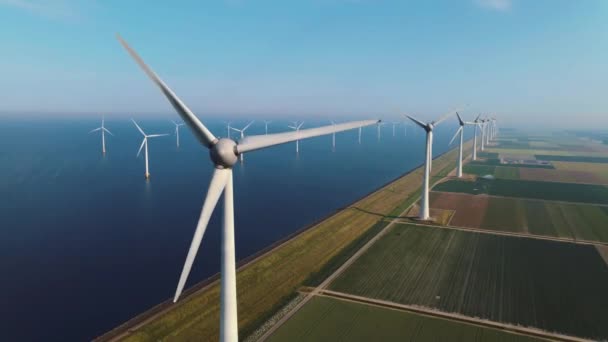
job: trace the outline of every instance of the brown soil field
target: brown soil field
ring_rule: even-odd
[[[438,193],[432,192],[430,198],[430,205],[432,209],[452,210],[455,211],[450,221],[450,225],[474,228],[480,228],[489,202],[489,197],[482,195],[467,195],[455,193]]]
[[[550,169],[534,168],[520,168],[519,173],[522,180],[544,181],[553,182],[581,183],[602,184],[606,184],[606,178],[595,173],[579,170]]]
[[[454,216],[455,210],[450,209],[430,208],[429,214],[432,219],[431,223],[439,225],[446,225],[450,224],[451,220]],[[417,218],[419,214],[419,210],[420,208],[418,204],[414,204],[410,209],[405,216],[400,216],[409,219],[415,222],[421,222]]]

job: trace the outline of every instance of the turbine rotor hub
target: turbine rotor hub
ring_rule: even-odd
[[[217,141],[217,143],[210,148],[210,157],[216,167],[221,168],[230,168],[237,162],[238,158],[236,151],[236,142],[230,139],[222,138]]]

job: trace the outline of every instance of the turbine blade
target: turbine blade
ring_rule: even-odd
[[[89,132],[89,134],[100,130],[103,128],[101,127],[94,129]]]
[[[157,74],[148,67],[140,56],[123,40],[121,36],[117,34],[117,38],[121,44],[149,77],[161,90],[177,112],[189,127],[201,143],[208,148],[212,146],[218,140],[203,124],[193,113],[177,96],[160,78]]]
[[[187,256],[178,284],[173,301],[177,301],[182,292],[192,267],[195,258],[199,248],[210,218],[213,211],[225,187],[229,177],[231,176],[231,169],[215,169],[210,182],[206,197],[204,202],[199,220],[192,240]]]
[[[136,156],[136,157],[140,157],[139,156],[143,148],[147,138],[144,138],[140,147]]]
[[[154,134],[152,135],[148,135],[147,138],[151,138],[158,137],[167,136],[170,134]]]
[[[460,125],[464,125],[465,124],[458,112],[456,112],[457,117],[459,121]]]
[[[357,121],[319,127],[301,130],[300,131],[279,133],[273,134],[247,136],[237,144],[237,152],[240,153],[256,150],[272,146],[286,143],[297,140],[301,140],[305,139],[339,132],[361,127],[377,124],[380,120],[366,120],[362,121]]]
[[[248,124],[242,129],[243,132],[251,126],[254,122],[254,120],[252,121]]]
[[[295,130],[296,129],[298,128],[290,125],[287,126],[287,127]]]
[[[297,127],[297,129],[300,129],[304,123],[304,121],[302,121]]]
[[[437,125],[448,118],[450,116],[457,112],[457,110],[451,110],[443,115],[437,120],[432,123],[436,126]]]
[[[463,128],[461,125],[458,130],[456,132],[451,140],[450,139],[449,145],[451,145],[456,137],[457,137],[460,132]]]
[[[142,130],[140,126],[136,123],[134,119],[132,119],[132,120],[136,127],[140,132],[142,135],[146,136],[145,132]]]
[[[406,115],[407,119],[408,118],[421,127],[425,129],[426,129],[427,125],[421,121],[409,115]]]
[[[240,132],[242,131],[238,129],[233,127],[228,127],[231,129],[238,132]]]
[[[113,133],[112,133],[107,129],[104,127],[103,130],[113,136]]]

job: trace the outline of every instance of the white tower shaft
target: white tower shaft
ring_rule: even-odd
[[[428,131],[426,139],[426,159],[425,164],[423,185],[419,216],[420,220],[429,220],[429,189],[430,167],[430,163],[431,161],[429,157],[430,149],[432,145],[432,131]]]
[[[458,166],[457,177],[460,178],[462,177],[463,159],[463,135],[464,129],[461,129],[460,134],[459,156]]]
[[[234,236],[234,212],[232,170],[223,171],[228,173],[224,193],[224,210],[222,240],[221,278],[220,319],[220,341],[230,341],[238,342],[237,294],[236,285],[235,239]]]
[[[148,142],[147,138],[148,137],[144,138],[145,152],[145,178],[148,179],[149,179],[150,175],[149,171],[149,167],[148,146]]]

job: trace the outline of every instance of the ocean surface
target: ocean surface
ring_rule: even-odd
[[[127,118],[106,120],[106,126],[115,136],[106,135],[107,154],[102,156],[100,133],[87,133],[101,124],[97,119],[0,119],[0,325],[1,339],[7,341],[80,341],[94,338],[173,295],[199,215],[213,168],[207,150],[199,145],[186,126],[180,129],[181,146],[177,149],[174,135],[149,139],[151,180],[144,180],[144,156],[135,157],[143,138]],[[244,162],[234,167],[235,222],[237,259],[242,259],[299,229],[337,210],[422,163],[424,154],[424,131],[409,125],[406,136],[401,124],[393,137],[391,123],[382,127],[380,141],[375,126],[363,129],[362,144],[357,143],[357,130],[337,134],[335,152],[331,147],[331,135],[300,141],[300,154],[295,154],[295,142],[246,154]],[[188,281],[188,287],[218,272],[220,260],[220,215],[217,209],[211,220]],[[434,156],[445,152],[456,125],[456,118],[435,129]],[[174,127],[168,120],[139,118],[138,122],[148,134],[173,132]],[[216,135],[225,136],[227,131],[220,120],[206,120],[206,124]],[[287,121],[269,124],[269,132],[287,131]],[[264,134],[264,124],[258,121],[248,130],[247,134]],[[328,124],[321,121],[307,121],[304,128]],[[245,124],[244,120],[233,125],[239,127]]]

